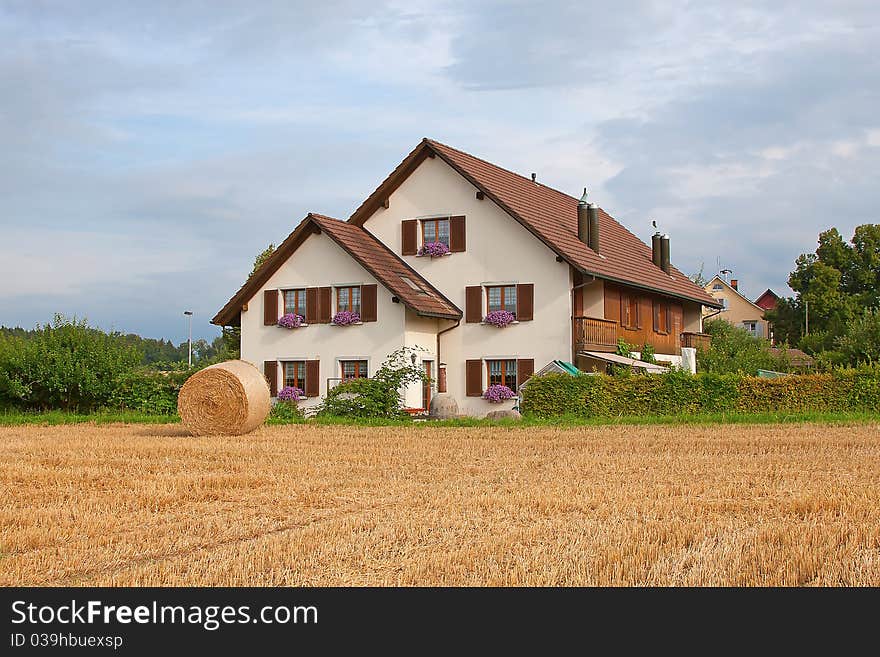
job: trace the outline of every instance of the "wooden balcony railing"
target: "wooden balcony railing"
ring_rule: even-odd
[[[613,351],[617,348],[618,332],[618,325],[616,321],[589,317],[575,317],[573,331],[575,351],[582,350],[607,351]]]
[[[701,349],[708,349],[711,343],[711,336],[705,333],[687,332],[680,333],[681,347],[691,347]]]

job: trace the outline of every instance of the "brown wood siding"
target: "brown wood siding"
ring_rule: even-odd
[[[517,302],[516,319],[519,321],[528,321],[533,320],[534,312],[534,284],[517,284]]]
[[[464,252],[466,249],[466,237],[465,216],[454,216],[450,218],[450,252]]]
[[[517,359],[517,386],[521,386],[525,381],[533,375],[534,371],[534,359]]]
[[[467,286],[466,290],[465,309],[466,323],[478,323],[482,321],[482,286]]]
[[[278,379],[277,372],[278,366],[277,361],[264,361],[264,375],[269,385],[270,391],[270,396],[274,397],[277,396],[278,386]]]
[[[479,397],[483,394],[482,383],[482,359],[466,360],[466,395]]]
[[[634,347],[635,351],[641,351],[641,347],[646,343],[654,347],[657,354],[675,355],[680,353],[680,334],[682,325],[683,309],[681,303],[672,299],[632,288],[605,283],[605,318],[620,322],[622,316],[621,305],[621,297],[638,296],[638,309],[641,327],[636,329],[618,326],[618,337]],[[655,332],[653,326],[653,307],[655,300],[663,304],[669,303],[670,331],[666,334]]]
[[[418,221],[413,219],[414,220],[406,220],[402,221],[402,255],[416,255],[417,251],[417,243]]]
[[[573,317],[579,317],[583,316],[584,310],[583,296],[584,294],[584,288],[579,286],[583,284],[583,274],[577,270],[573,270],[572,273],[573,297]]]
[[[320,360],[307,360],[305,364],[306,371],[305,374],[305,395],[309,397],[315,397],[319,396],[320,382]]]
[[[277,323],[278,319],[279,289],[264,290],[264,325],[273,325]]]
[[[332,315],[331,301],[332,295],[332,287],[320,287],[318,290],[318,309],[316,321],[318,323],[329,323],[331,319]]]
[[[361,322],[373,322],[377,321],[377,284],[361,286]]]

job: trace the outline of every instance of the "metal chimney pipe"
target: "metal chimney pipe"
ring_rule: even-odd
[[[578,204],[577,209],[578,235],[578,239],[584,243],[589,245],[589,224],[588,201],[587,202],[588,193],[587,188],[584,188],[584,192]]]
[[[670,238],[668,234],[661,235],[660,245],[661,265],[661,269],[669,275],[670,269]]]
[[[662,264],[661,255],[661,235],[659,230],[652,235],[652,258],[654,265],[660,268]]]
[[[595,203],[591,203],[587,209],[589,220],[589,225],[588,246],[597,253],[599,252],[599,230],[598,207]]]

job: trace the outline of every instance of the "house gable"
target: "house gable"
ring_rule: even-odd
[[[712,297],[672,266],[668,274],[654,265],[650,248],[600,208],[600,253],[595,252],[577,238],[577,199],[451,147],[425,138],[401,163],[352,215],[349,221],[360,226],[389,205],[392,196],[405,180],[427,160],[440,158],[467,180],[482,197],[489,199],[556,254],[581,272],[604,279],[696,302],[713,307],[717,305]]]

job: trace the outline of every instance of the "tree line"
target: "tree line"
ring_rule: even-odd
[[[797,347],[815,356],[821,365],[855,365],[880,361],[880,224],[864,224],[856,227],[852,238],[848,243],[835,227],[820,233],[816,252],[799,255],[788,280],[789,285],[795,292],[795,296],[780,299],[776,309],[767,313],[767,319],[772,323],[776,340]]]

